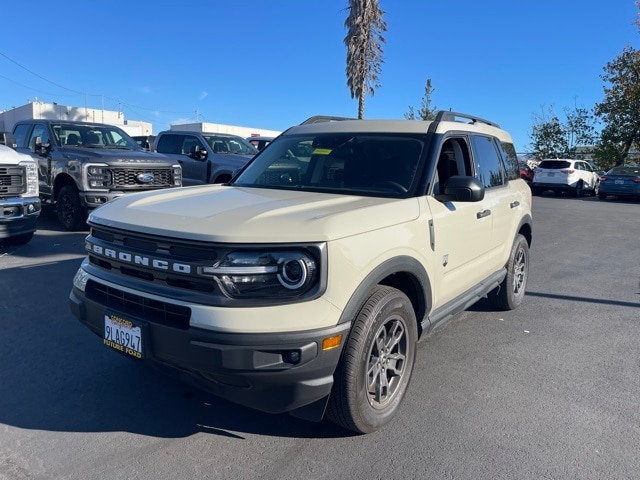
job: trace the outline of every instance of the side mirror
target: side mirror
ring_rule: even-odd
[[[34,146],[35,153],[42,156],[46,156],[49,152],[50,148],[50,143],[42,143],[42,140],[40,136],[35,137]]]
[[[200,161],[206,160],[208,156],[208,151],[205,149],[201,149],[198,145],[194,145],[191,149],[189,156],[197,160],[202,160]]]
[[[452,198],[453,201],[466,202],[476,202],[480,201],[484,198],[485,190],[479,180],[474,177],[466,176],[452,176],[445,182],[445,195]]]
[[[8,132],[0,132],[0,145],[4,145],[11,148],[15,150],[17,149],[17,144],[14,135]]]

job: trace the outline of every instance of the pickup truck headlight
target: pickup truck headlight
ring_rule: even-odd
[[[107,164],[87,164],[83,166],[83,182],[87,190],[102,190],[109,189],[112,184],[112,173]]]
[[[26,190],[24,194],[23,192],[23,197],[37,197],[39,194],[39,183],[37,166],[35,162],[31,160],[26,161],[21,161],[19,164],[25,168],[26,174]]]
[[[318,284],[319,278],[318,260],[311,254],[303,250],[288,250],[284,251],[242,251],[230,252],[212,266],[198,268],[201,275],[213,277],[225,295],[234,298],[293,298],[302,296]]]
[[[173,172],[173,183],[175,187],[179,187],[182,186],[182,170],[181,165],[177,164],[172,166]]]

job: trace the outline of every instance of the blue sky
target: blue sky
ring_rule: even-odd
[[[182,0],[178,1],[118,0],[107,2],[4,1],[0,34],[0,111],[34,100],[123,111],[127,119],[151,122],[156,133],[177,122],[201,121],[275,130],[283,130],[315,114],[357,116],[357,101],[351,98],[345,76],[346,51],[344,43],[347,0]],[[388,28],[379,88],[365,103],[365,118],[402,118],[411,104],[418,110],[427,78],[433,79],[433,105],[490,119],[511,132],[519,152],[527,151],[534,118],[550,106],[562,120],[564,108],[592,107],[603,98],[602,68],[630,45],[638,49],[640,34],[634,22],[638,9],[632,0],[539,0],[533,3],[510,0],[380,0]]]

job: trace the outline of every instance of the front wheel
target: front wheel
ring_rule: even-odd
[[[81,204],[78,191],[73,185],[65,185],[60,191],[57,198],[57,212],[58,220],[65,230],[72,231],[80,230],[86,227],[87,210]]]
[[[489,300],[494,307],[503,310],[512,310],[518,307],[521,303],[524,297],[528,277],[529,255],[529,246],[527,241],[521,234],[517,234],[507,264],[507,275],[501,284],[488,295]]]
[[[328,405],[327,416],[338,425],[358,433],[369,433],[377,430],[389,422],[395,416],[409,383],[415,360],[417,340],[417,322],[411,302],[405,294],[395,288],[378,285],[359,312],[349,335],[342,358],[335,375],[333,388]]]

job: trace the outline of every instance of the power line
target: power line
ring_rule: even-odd
[[[114,101],[117,103],[130,108],[137,108],[150,111],[157,111],[158,113],[169,114],[175,114],[184,115],[192,113],[188,111],[165,111],[147,107],[133,105],[122,101],[113,97],[97,94],[92,94],[84,92],[81,92],[68,88],[50,80],[35,72],[34,72],[18,62],[9,57],[1,51],[0,55],[29,73],[55,86],[82,96],[100,97]],[[35,89],[22,85],[7,77],[0,75],[0,77],[5,78],[5,79],[29,89],[36,90]],[[52,96],[55,94],[47,94]]]

